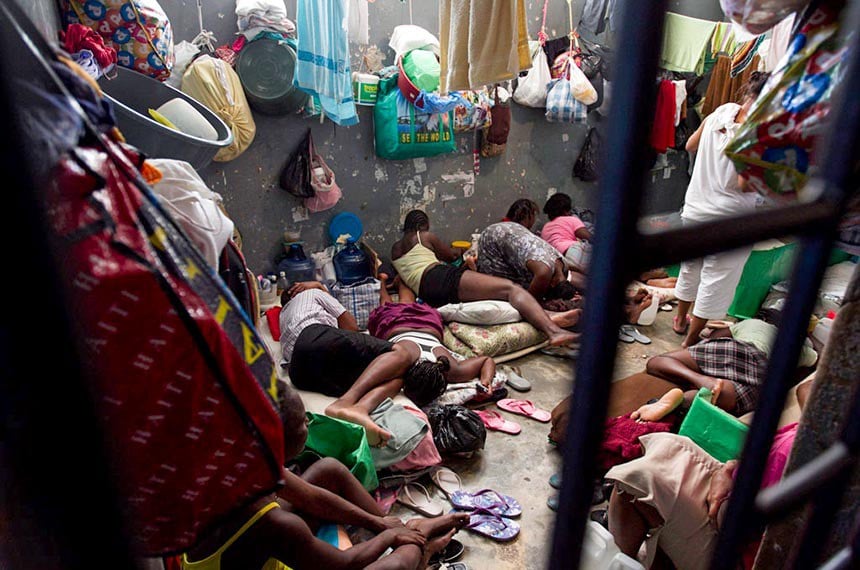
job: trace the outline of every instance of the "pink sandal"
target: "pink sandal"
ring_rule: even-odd
[[[531,418],[544,423],[551,421],[551,416],[550,412],[538,408],[529,400],[517,400],[516,399],[503,399],[497,402],[497,406],[501,409],[509,412]]]
[[[673,324],[672,328],[675,333],[679,335],[686,335],[691,319],[689,313],[686,317],[686,322],[683,330],[678,330],[678,315],[673,316]]]
[[[514,422],[507,420],[499,413],[491,410],[475,410],[487,429],[494,431],[498,431],[513,435],[518,435],[521,431],[521,426]]]

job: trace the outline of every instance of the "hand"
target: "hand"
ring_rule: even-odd
[[[719,471],[715,472],[711,479],[709,491],[706,500],[709,518],[716,523],[721,504],[727,500],[731,492],[734,483],[733,474],[737,467],[737,460],[731,460],[724,465]]]
[[[302,282],[298,282],[294,284],[290,287],[288,291],[288,295],[292,298],[299,293],[307,290],[316,289],[324,290],[324,289],[321,283],[316,281],[306,281]]]
[[[467,257],[464,257],[464,263],[468,269],[469,269],[473,271],[477,271],[476,262],[477,257],[473,255],[471,255]]]
[[[391,516],[381,517],[381,522],[382,530],[385,530],[402,528],[406,525],[397,517]]]
[[[396,547],[408,545],[416,545],[423,549],[423,548],[426,543],[426,539],[423,534],[416,530],[411,529],[404,526],[405,527],[389,529],[385,531],[392,539],[392,547],[396,548]]]

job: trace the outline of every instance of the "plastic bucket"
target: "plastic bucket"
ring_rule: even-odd
[[[198,170],[208,165],[219,150],[231,144],[233,140],[232,132],[220,118],[202,104],[184,93],[162,82],[128,69],[117,66],[113,77],[101,77],[99,84],[105,95],[113,103],[119,128],[128,142],[150,157],[184,160]],[[217,133],[217,140],[208,140],[192,136],[170,128],[149,117],[148,109],[156,109],[174,98],[180,98],[188,102],[208,120]]]
[[[267,38],[263,38],[247,43],[240,52],[236,64],[236,71],[242,83],[249,105],[258,112],[273,115],[281,115],[298,111],[305,105],[308,95],[294,86],[293,81],[297,60],[295,51],[286,43]]]

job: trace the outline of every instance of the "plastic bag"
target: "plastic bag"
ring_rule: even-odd
[[[520,78],[513,96],[514,101],[521,105],[536,108],[542,108],[546,106],[547,92],[547,86],[551,79],[550,71],[546,55],[543,49],[539,47],[533,56],[532,67],[523,78]]]
[[[573,167],[573,176],[587,182],[592,182],[598,180],[600,147],[602,142],[600,133],[592,126],[587,133],[585,142]]]
[[[310,198],[316,195],[311,183],[311,152],[312,144],[311,129],[308,128],[305,135],[290,155],[279,177],[279,184],[281,188],[299,198]]]
[[[170,76],[164,82],[177,89],[181,89],[182,78],[187,68],[195,57],[200,51],[200,47],[187,41],[183,41],[175,45],[174,51],[175,57],[174,66]]]
[[[473,411],[462,406],[454,405],[432,405],[424,409],[429,419],[434,441],[440,453],[445,454],[468,454],[483,448],[486,440],[486,429],[480,417]]]
[[[568,67],[569,79],[571,86],[571,93],[575,99],[587,105],[591,105],[597,102],[598,96],[597,91],[579,67],[575,64],[573,60],[569,60]]]
[[[755,35],[763,34],[792,13],[799,11],[809,4],[809,0],[720,0],[720,4],[723,11],[731,20],[739,24],[747,31]]]
[[[342,190],[336,182],[334,173],[323,160],[322,156],[317,153],[311,138],[309,142],[310,152],[310,186],[314,192],[314,196],[304,199],[304,204],[307,209],[312,212],[318,212],[326,210],[332,207],[339,201],[342,196]]]
[[[308,434],[304,450],[296,459],[300,462],[309,455],[335,458],[350,470],[366,490],[371,491],[378,487],[378,481],[368,441],[363,427],[358,425],[320,414],[306,413],[309,419],[308,428]]]

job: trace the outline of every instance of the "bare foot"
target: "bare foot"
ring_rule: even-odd
[[[646,282],[653,279],[659,279],[668,277],[668,273],[664,269],[660,268],[647,271],[643,273],[639,277],[639,281]]]
[[[428,540],[424,547],[424,554],[419,568],[428,568],[431,558],[442,551],[447,547],[456,531],[456,529],[453,529],[445,534]]]
[[[716,406],[720,396],[722,389],[723,383],[723,379],[717,379],[714,383],[713,387],[711,391],[712,392],[711,403]]]
[[[665,394],[655,403],[643,405],[631,414],[631,419],[643,422],[655,422],[660,420],[673,411],[684,401],[684,392],[678,388],[673,388]]]
[[[647,285],[655,287],[668,288],[674,288],[677,282],[677,278],[673,277],[668,277],[660,279],[651,279],[646,282]]]
[[[558,326],[562,328],[569,328],[576,325],[581,317],[582,309],[572,309],[572,310],[561,312],[548,312],[551,321]]]
[[[383,447],[393,435],[381,428],[371,420],[368,414],[363,410],[355,406],[341,406],[334,403],[326,408],[325,413],[329,416],[363,426],[365,429],[369,445],[376,447]]]
[[[415,518],[406,522],[406,527],[418,531],[428,538],[432,538],[450,531],[456,531],[468,524],[470,520],[470,514],[466,513],[453,513],[429,519]]]
[[[383,285],[387,283],[389,276],[387,273],[380,272],[379,274],[378,272],[378,280],[382,282]]]
[[[568,331],[559,328],[559,331],[549,335],[549,346],[567,346],[579,342],[581,334]]]
[[[652,295],[648,294],[638,304],[628,305],[625,307],[628,323],[637,324],[642,313],[645,310],[649,307],[653,301]]]

